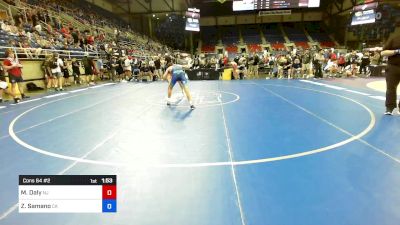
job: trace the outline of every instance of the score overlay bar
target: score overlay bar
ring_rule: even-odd
[[[19,175],[19,212],[22,213],[113,213],[117,212],[117,175],[50,175]]]

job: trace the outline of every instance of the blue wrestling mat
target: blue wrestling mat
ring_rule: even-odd
[[[8,105],[0,109],[1,183],[0,225],[38,224],[43,225],[87,224],[176,225],[365,225],[369,224],[395,225],[400,223],[400,151],[399,134],[400,120],[398,116],[383,116],[385,94],[366,88],[317,80],[245,80],[241,81],[194,81],[189,83],[196,109],[191,112],[187,101],[177,85],[174,90],[172,106],[166,107],[167,83],[127,83],[103,85],[35,98],[17,105]],[[93,174],[114,174],[118,176],[118,212],[111,214],[22,214],[18,212],[18,178],[20,174],[88,175]]]

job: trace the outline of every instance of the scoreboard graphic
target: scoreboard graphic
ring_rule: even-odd
[[[31,175],[19,175],[19,212],[22,213],[117,213],[117,179],[116,175]]]
[[[319,7],[320,5],[320,0],[233,0],[233,11],[259,10],[278,9],[304,8],[312,8]]]
[[[195,8],[188,8],[188,9],[185,15],[186,15],[186,23],[185,30],[190,31],[194,31],[199,32],[200,30],[200,21],[199,23],[200,15],[200,10]]]

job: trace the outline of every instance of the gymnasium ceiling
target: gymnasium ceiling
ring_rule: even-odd
[[[221,0],[226,2],[222,3],[218,2],[219,0],[85,0],[90,2],[97,1],[97,2],[104,1],[113,6],[113,12],[122,16],[149,15],[156,14],[157,16],[175,12],[175,13],[182,14],[190,7],[200,8],[202,17],[213,16],[218,16],[242,14],[249,14],[249,11],[239,12],[232,12],[232,0]],[[306,9],[292,9],[293,12],[300,11],[302,12],[307,11],[323,11],[329,13],[329,11],[340,12],[350,9],[360,0],[321,0],[320,8]],[[398,4],[400,0],[384,0],[380,2],[393,2]]]
[[[186,8],[193,7],[200,8],[202,16],[213,16],[232,15],[232,0],[227,0],[223,3],[218,2],[218,0],[103,0],[112,4],[115,9],[123,14],[128,15],[136,15],[164,13],[178,12],[179,13],[188,9]],[[332,0],[321,0],[321,7],[323,8],[327,6]],[[339,2],[344,0],[333,0]],[[321,8],[317,8],[316,10],[321,10]],[[234,14],[239,14],[244,13],[236,13]],[[245,13],[250,13],[248,12],[244,12]]]
[[[114,8],[127,14],[139,15],[155,13],[180,12],[185,11],[191,4],[191,0],[103,0],[112,4]]]

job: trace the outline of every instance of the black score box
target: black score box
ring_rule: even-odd
[[[116,175],[19,175],[19,212],[22,213],[113,213],[117,212],[117,179]]]

